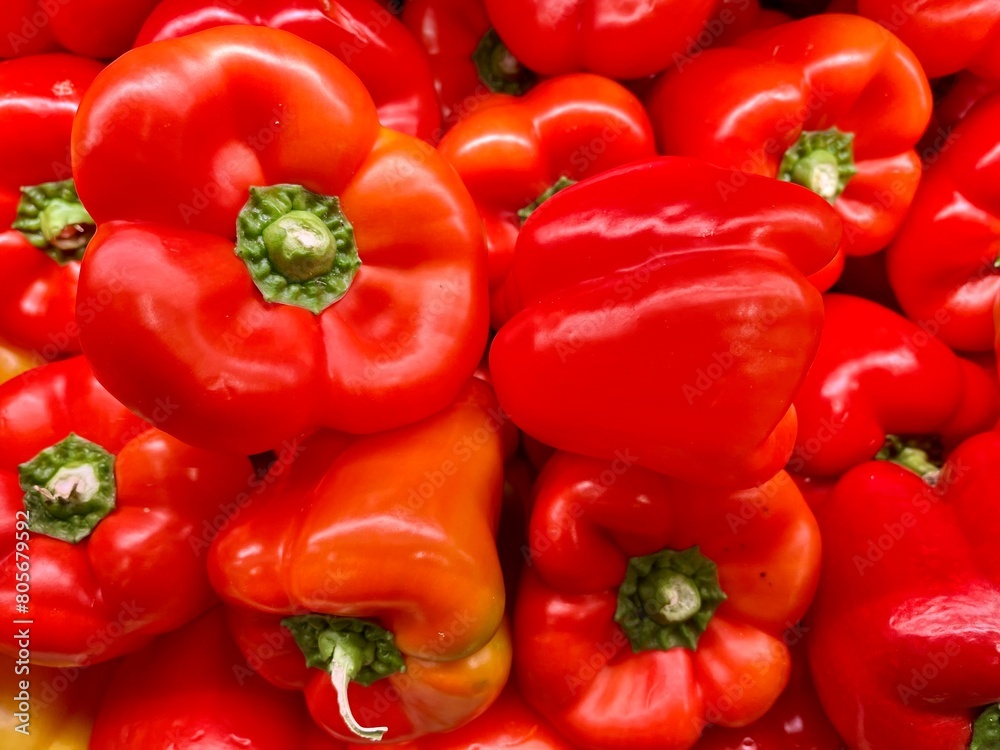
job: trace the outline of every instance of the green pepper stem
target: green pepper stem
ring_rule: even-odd
[[[238,216],[236,254],[243,260],[254,283],[266,301],[304,308],[318,315],[343,297],[348,291],[361,265],[352,227],[342,211],[338,197],[314,193],[299,185],[283,184],[267,187],[251,187],[249,199]]]
[[[82,465],[60,468],[44,488],[36,485],[34,489],[51,502],[63,505],[88,504],[101,489],[101,484],[93,465],[89,464]]]
[[[355,735],[371,741],[380,741],[389,727],[362,727],[353,716],[348,699],[348,686],[352,681],[367,686],[378,680],[399,672],[405,672],[404,658],[396,646],[391,633],[373,622],[359,619],[314,613],[282,619],[282,625],[290,630],[305,658],[307,665],[329,671],[332,684],[337,694],[339,711],[345,723]]]
[[[997,750],[1000,746],[1000,705],[995,704],[986,708],[975,721],[973,728],[973,734],[969,750]]]
[[[696,614],[701,608],[701,597],[694,581],[682,574],[669,571],[656,571],[648,577],[645,582],[651,589],[648,601],[651,605],[650,617],[662,624],[668,624],[685,622]]]
[[[626,575],[619,589],[614,620],[621,626],[635,653],[646,650],[667,650],[678,647],[696,650],[698,641],[720,604],[726,597],[719,585],[716,564],[699,552],[698,546],[682,551],[666,549],[654,554],[629,559]]]
[[[835,203],[856,171],[853,149],[854,133],[844,133],[835,128],[822,131],[804,131],[796,142],[785,152],[777,175],[779,179],[801,185],[815,192],[831,204]]]
[[[941,465],[931,459],[927,451],[923,448],[918,446],[915,441],[905,441],[896,435],[888,435],[883,446],[876,455],[875,459],[897,464],[917,474],[929,485],[934,486],[938,481],[941,470]]]
[[[21,232],[30,243],[44,252],[61,265],[73,260],[80,260],[86,247],[96,230],[94,221],[80,201],[72,180],[21,187],[22,194],[13,228]]]
[[[545,202],[556,194],[569,187],[577,182],[563,175],[559,179],[543,192],[532,202],[518,211],[517,214],[522,224]]]
[[[820,149],[806,156],[796,163],[791,174],[791,181],[808,188],[828,201],[832,201],[838,195],[839,167],[836,157],[828,151]]]
[[[29,527],[32,531],[75,544],[86,538],[94,529],[115,507],[116,489],[114,475],[114,456],[98,445],[71,433],[65,439],[42,451],[29,461],[19,465],[19,481],[24,494],[24,506],[30,517]]]
[[[303,282],[326,273],[331,269],[337,253],[336,244],[332,233],[320,218],[308,211],[295,210],[279,218],[264,229],[262,235],[269,257],[275,268],[290,281]]]
[[[339,712],[346,725],[353,733],[362,738],[371,741],[380,741],[388,730],[388,726],[378,727],[363,727],[355,718],[350,707],[348,693],[348,686],[360,670],[358,660],[353,652],[338,645],[335,649],[330,665],[331,682],[337,694]]]
[[[494,29],[490,28],[484,35],[473,54],[473,61],[476,66],[480,79],[492,92],[513,95],[522,95],[535,81],[535,74],[523,67],[511,53]]]

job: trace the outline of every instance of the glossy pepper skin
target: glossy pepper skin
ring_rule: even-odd
[[[144,24],[136,40],[136,47],[158,40],[175,38],[218,26],[236,24],[257,25],[286,30],[325,49],[340,59],[359,77],[375,103],[381,125],[426,140],[432,139],[440,127],[440,116],[430,66],[420,46],[397,20],[372,0],[243,0],[237,4],[229,0],[167,0],[160,3]]]
[[[900,3],[893,0],[837,0],[837,11],[857,13],[877,22],[897,35],[914,53],[929,77],[937,78],[967,69],[986,77],[1000,78],[1000,6],[986,0],[974,0],[970,2],[956,2],[952,0],[922,0],[915,2]]]
[[[450,404],[481,358],[488,328],[486,265],[481,219],[455,172],[423,142],[378,126],[374,104],[357,78],[334,56],[284,31],[248,26],[226,26],[135,49],[106,68],[84,99],[74,132],[74,172],[80,194],[100,226],[81,271],[81,298],[116,290],[108,304],[80,323],[82,344],[101,382],[131,409],[147,415],[158,398],[171,397],[178,406],[161,428],[192,444],[254,454],[320,425],[357,433],[371,433],[416,421]],[[177,108],[177,89],[186,90],[190,107]]]
[[[345,750],[344,745],[322,734],[312,723],[299,696],[276,689],[246,667],[246,661],[230,635],[222,608],[216,608],[182,628],[159,638],[154,643],[124,660],[114,677],[103,700],[96,721],[88,750],[289,750]]]
[[[494,93],[513,94],[524,93],[536,77],[514,58],[493,31],[482,0],[408,0],[403,6],[401,20],[421,44],[429,57],[443,119],[442,134],[462,118],[478,110]]]
[[[65,49],[75,54],[96,59],[113,59],[129,49],[144,20],[159,0],[37,0],[6,0],[0,14],[0,57],[13,57]]]
[[[563,738],[537,713],[527,705],[512,683],[481,717],[452,732],[428,735],[415,740],[393,746],[405,750],[575,750],[572,746]]]
[[[220,502],[237,496],[254,474],[245,457],[219,455],[187,446],[134,417],[97,383],[82,356],[30,371],[0,387],[0,498],[5,545],[0,571],[3,583],[0,601],[14,613],[16,604],[28,607],[31,662],[51,666],[77,666],[104,661],[145,646],[154,636],[180,626],[205,610],[215,600],[201,559],[194,552],[190,542],[206,522],[220,514]],[[0,651],[17,655],[16,625],[6,625]],[[25,573],[30,577],[29,592],[21,591]]]
[[[759,719],[777,699],[789,679],[790,661],[785,632],[806,612],[819,574],[820,542],[817,523],[791,478],[783,471],[759,488],[732,492],[688,485],[620,461],[605,462],[560,452],[547,463],[536,485],[536,502],[529,527],[530,565],[522,580],[515,612],[515,667],[523,695],[575,745],[589,748],[684,749],[694,746],[706,724],[740,727]],[[646,560],[637,580],[631,575]]]
[[[802,637],[791,646],[792,660],[791,675],[787,686],[778,700],[766,714],[755,722],[743,728],[709,728],[695,746],[694,750],[845,750],[845,745],[824,713],[810,676],[805,645],[808,634],[807,626],[799,625],[796,634]]]
[[[828,715],[852,750],[964,750],[969,747],[973,721],[985,706],[1000,700],[996,645],[1000,640],[1000,560],[995,542],[999,527],[995,507],[1000,488],[995,469],[1000,450],[1000,434],[984,432],[966,441],[950,455],[942,471],[926,479],[906,468],[887,462],[871,462],[855,467],[840,480],[820,519],[824,543],[822,580],[811,617],[809,652],[816,687]]]
[[[827,264],[839,248],[839,218],[818,195],[772,180],[753,177],[747,188],[722,201],[716,185],[731,173],[689,159],[663,158],[616,169],[564,190],[542,204],[521,228],[510,278],[504,288],[511,317],[491,344],[490,367],[502,406],[525,432],[553,447],[611,460],[627,450],[640,465],[691,481],[745,488],[766,480],[784,465],[791,451],[796,427],[790,402],[812,359],[822,324],[822,298],[804,277]]]
[[[495,292],[502,285],[513,263],[514,247],[520,227],[541,200],[562,187],[625,164],[654,157],[656,152],[651,126],[641,102],[619,83],[592,74],[575,74],[547,80],[522,97],[499,103],[467,117],[449,132],[438,147],[439,153],[455,167],[476,203],[485,225],[489,262],[490,289]],[[494,314],[494,326],[502,323]]]
[[[280,687],[304,690],[312,717],[331,734],[344,740],[376,739],[381,727],[387,741],[411,739],[427,733],[452,729],[481,714],[499,694],[508,676],[511,644],[503,622],[504,588],[495,542],[503,479],[502,425],[491,389],[480,379],[471,379],[456,403],[419,424],[363,438],[321,432],[302,443],[298,459],[290,466],[276,465],[269,490],[216,539],[209,554],[209,572],[220,595],[232,606],[233,630],[245,654],[258,656],[257,670]],[[387,631],[395,652],[375,682],[341,664],[341,649],[316,657],[300,640],[303,616],[312,623],[327,614],[337,623],[359,617],[368,629],[364,638],[373,643]],[[339,672],[348,674],[347,708],[339,707],[333,679]],[[360,726],[350,730],[345,722],[351,710]]]
[[[648,107],[662,152],[694,157],[750,175],[777,176],[814,189],[830,201],[844,220],[845,253],[870,254],[889,244],[904,219],[920,179],[921,165],[914,147],[928,124],[931,110],[930,86],[915,57],[901,42],[872,21],[854,16],[828,14],[792,22],[743,36],[731,48],[709,49],[682,69],[663,75],[648,97]],[[743,177],[739,174],[727,185],[727,193],[742,189]]]
[[[942,438],[953,443],[993,425],[1000,407],[996,380],[976,364],[957,356],[935,337],[937,322],[932,319],[919,326],[896,313],[864,298],[829,293],[825,297],[826,321],[816,358],[794,400],[799,429],[789,470],[810,476],[836,477],[856,465],[873,458],[890,435]]]
[[[586,70],[612,78],[625,79],[639,78],[662,71],[676,63],[675,58],[700,31],[715,9],[717,0],[652,0],[639,7],[627,3],[586,0],[485,0],[485,5],[494,27],[515,57],[532,70],[542,75],[555,75]]]
[[[913,320],[941,320],[940,338],[955,349],[970,351],[991,351],[994,332],[992,314],[994,301],[1000,293],[1000,191],[996,188],[1000,173],[1000,94],[979,103],[952,131],[950,142],[921,184],[911,211],[898,236],[887,252],[887,271],[892,288],[904,311]]]
[[[93,228],[85,212],[59,215],[60,206],[45,185],[66,180],[71,176],[69,150],[72,122],[82,96],[103,66],[94,61],[66,54],[50,54],[0,62],[0,262],[4,270],[0,277],[0,337],[12,344],[36,352],[38,358],[51,359],[80,350],[78,331],[74,318],[80,257]],[[45,231],[27,228],[33,215],[37,227],[40,216],[46,219]],[[21,190],[28,187],[32,200]]]

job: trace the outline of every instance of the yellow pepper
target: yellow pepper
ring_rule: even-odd
[[[101,696],[113,669],[114,664],[104,664],[86,669],[70,668],[61,669],[31,665],[18,665],[12,657],[0,656],[0,748],[7,750],[86,750]],[[29,697],[26,702],[19,700],[22,679],[29,682],[26,692]],[[29,670],[27,674],[19,674],[25,667]],[[28,709],[26,718],[22,710],[26,705]]]

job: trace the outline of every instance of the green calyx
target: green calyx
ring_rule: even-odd
[[[359,737],[374,741],[381,740],[388,727],[362,727],[351,712],[348,700],[348,684],[354,682],[368,686],[380,679],[405,670],[404,659],[394,642],[392,633],[373,623],[362,619],[316,614],[284,618],[282,625],[291,631],[309,666],[328,671],[337,694],[340,713],[347,726]]]
[[[974,723],[972,740],[968,750],[1000,750],[1000,705],[994,705],[985,709]]]
[[[96,231],[95,223],[80,201],[72,179],[20,188],[22,194],[13,228],[21,232],[31,244],[40,249],[61,265],[81,259],[88,243]]]
[[[338,198],[313,193],[302,186],[284,184],[267,187],[250,187],[250,198],[238,216],[236,253],[245,263],[258,289],[267,301],[301,307],[317,315],[343,297],[347,292],[361,265],[352,227],[341,210]]]
[[[699,639],[718,607],[727,598],[719,585],[716,564],[701,554],[697,546],[683,551],[665,550],[651,555],[629,559],[625,580],[619,588],[615,620],[623,629],[635,652],[647,650],[664,650],[679,647],[695,650]]]
[[[114,471],[114,456],[100,446],[71,433],[65,439],[42,451],[29,461],[19,465],[20,486],[24,492],[24,505],[29,517],[29,530],[75,544],[86,538],[101,520],[115,508],[116,490]]]
[[[835,128],[822,131],[804,131],[799,138],[785,153],[777,175],[779,179],[801,185],[815,192],[832,204],[840,197],[850,180],[856,173],[853,150],[854,133],[844,133]]]
[[[904,467],[917,474],[929,484],[934,486],[941,471],[941,464],[933,460],[930,455],[932,447],[929,443],[916,440],[906,440],[894,435],[888,435],[883,446],[875,456],[875,460],[887,461]]]
[[[517,59],[512,55],[495,30],[490,28],[480,41],[472,57],[477,68],[480,80],[494,93],[520,95],[526,92],[536,80],[535,74],[523,67]]]
[[[560,176],[558,180],[551,186],[537,197],[534,201],[518,211],[517,214],[520,219],[522,224],[545,202],[557,193],[575,184],[575,181],[565,176]]]
[[[404,660],[394,641],[393,634],[374,623],[362,619],[318,614],[310,614],[283,619],[282,625],[291,631],[309,666],[330,671],[330,665],[335,652],[343,653],[350,662],[349,680],[367,686],[380,679],[405,670]]]

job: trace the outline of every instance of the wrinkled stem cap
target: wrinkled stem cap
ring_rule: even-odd
[[[17,217],[12,226],[23,234],[29,242],[61,265],[82,258],[86,247],[96,230],[95,223],[80,201],[72,179],[21,188],[22,196],[18,206]]]
[[[556,182],[537,197],[534,201],[518,211],[517,214],[520,219],[522,224],[545,202],[557,193],[575,184],[575,181],[565,176],[561,176]]]
[[[343,297],[347,292],[361,265],[352,227],[342,212],[338,198],[320,195],[297,185],[278,185],[269,187],[250,187],[250,198],[238,216],[236,253],[245,263],[256,286],[267,301],[301,307],[317,315]]]
[[[993,705],[984,710],[973,725],[973,736],[968,750],[1000,750],[1000,705]]]
[[[115,508],[116,490],[114,471],[114,456],[100,446],[71,433],[67,438],[42,451],[29,461],[19,466],[20,485],[24,493],[24,505],[29,517],[29,527],[32,531],[75,544],[87,537],[97,524]]]
[[[666,550],[647,556],[630,558],[625,579],[619,589],[615,619],[628,637],[634,652],[646,650],[666,650],[680,646],[695,651],[699,639],[719,605],[727,598],[719,586],[716,564],[701,554],[697,546],[684,551]]]
[[[785,152],[777,175],[779,179],[801,185],[817,193],[831,204],[835,203],[857,171],[855,166],[853,150],[854,133],[844,133],[835,128],[822,131],[804,131],[796,142]]]
[[[523,67],[512,54],[492,27],[482,38],[473,54],[473,60],[476,66],[481,80],[492,92],[513,95],[522,95],[536,82],[535,74]]]
[[[361,619],[315,614],[284,618],[282,625],[291,631],[309,666],[319,668],[330,673],[332,683],[337,693],[340,712],[345,723],[357,736],[377,742],[388,731],[388,727],[362,727],[352,714],[348,700],[347,688],[351,681],[367,686],[380,679],[405,670],[404,658],[394,643],[393,634],[374,623]]]

